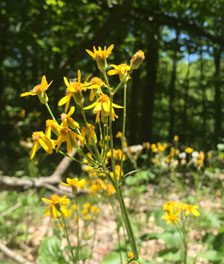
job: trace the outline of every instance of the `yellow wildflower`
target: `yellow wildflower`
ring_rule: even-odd
[[[144,142],[143,145],[144,148],[148,150],[149,148],[150,150],[150,143],[148,142]]]
[[[179,140],[179,136],[177,135],[175,135],[173,140],[175,141],[173,142],[178,142]]]
[[[158,143],[157,146],[157,148],[159,152],[163,152],[167,149],[168,145],[166,143],[160,144],[162,143]]]
[[[118,180],[124,175],[123,171],[120,166],[121,165],[116,165],[115,168],[115,175]],[[110,172],[110,175],[113,179],[114,177],[114,172]]]
[[[180,204],[176,201],[169,201],[165,203],[163,207],[163,210],[167,212],[172,213],[180,212],[181,206],[180,208]]]
[[[113,149],[113,157],[115,160],[121,160],[122,158],[122,150],[120,149]],[[109,158],[111,158],[112,156],[112,151],[110,151],[112,150],[108,151],[107,156]],[[123,154],[123,160],[125,160],[125,154]]]
[[[140,50],[136,52],[131,59],[130,64],[132,69],[138,69],[144,60],[145,58],[144,52],[141,50]]]
[[[100,70],[104,70],[106,66],[106,59],[108,58],[112,51],[114,47],[114,46],[112,43],[107,49],[105,45],[103,50],[101,47],[98,47],[98,51],[94,45],[93,50],[93,51],[86,49],[86,52],[95,60],[96,60],[98,67]]]
[[[199,168],[203,167],[205,158],[205,155],[203,151],[200,151],[197,158],[196,164],[198,167]]]
[[[102,123],[103,122],[105,122],[107,117],[110,115],[110,107],[111,103],[110,99],[107,95],[103,94],[97,99],[97,101],[90,105],[84,108],[84,110],[88,110],[92,108],[94,108],[93,110],[93,114],[96,114],[96,123],[99,123],[101,118]],[[112,118],[113,122],[118,116],[115,113],[114,108],[124,108],[114,103],[112,103]]]
[[[113,69],[108,71],[108,75],[110,76],[115,75],[119,75],[120,80],[124,80],[122,79],[127,75],[127,78],[125,78],[126,81],[131,78],[130,77],[129,75],[126,74],[130,71],[131,67],[129,65],[125,64],[116,65],[112,64],[111,67],[112,65]]]
[[[41,81],[41,83],[35,86],[31,91],[22,93],[20,96],[22,97],[29,96],[35,96],[37,95],[41,103],[46,104],[48,102],[48,98],[46,92],[46,91],[52,83],[52,81],[49,83],[47,82],[46,77],[47,76],[43,75]]]
[[[103,86],[107,87],[107,85],[102,81],[103,80],[97,77],[93,77],[90,81],[90,86],[87,87],[87,89],[90,89],[90,95],[89,100],[91,101],[95,98],[96,94],[98,94],[102,93],[101,89]]]
[[[58,103],[58,107],[59,106],[65,105],[65,112],[67,112],[71,99],[72,98],[74,98],[75,101],[79,106],[83,99],[82,92],[82,91],[88,89],[86,88],[90,85],[86,82],[82,83],[81,80],[81,72],[82,71],[78,70],[77,75],[77,79],[74,81],[68,81],[68,80],[65,76],[64,78],[64,82],[67,88],[66,90],[66,94],[63,98],[62,97]]]
[[[61,183],[63,186],[70,187],[74,188],[75,190],[80,189],[84,189],[86,185],[86,180],[84,179],[79,180],[78,178],[72,178],[74,179],[68,178],[66,179],[66,183],[62,182]]]
[[[177,224],[179,221],[179,217],[178,219],[179,213],[179,212],[177,213],[170,213],[172,214],[165,213],[162,218],[163,219],[168,223],[170,223],[170,222],[174,224]]]
[[[96,206],[93,205],[91,208],[91,212],[96,215],[98,215],[100,211],[100,208]]]
[[[122,138],[123,135],[121,131],[118,131],[116,135],[116,138]]]
[[[153,143],[152,145],[151,143],[151,149],[153,153],[156,153],[158,151],[157,146],[157,145]]]
[[[39,149],[41,146],[48,154],[52,154],[53,150],[53,144],[51,140],[41,131],[35,131],[37,132],[33,132],[32,136],[33,144],[30,154],[30,159],[33,159],[36,153]]]
[[[51,137],[52,130],[56,135],[58,135],[60,131],[60,127],[58,123],[54,120],[49,119],[47,120],[46,121],[46,128],[45,133],[48,138],[52,138]]]
[[[128,259],[134,259],[135,257],[133,252],[131,251],[132,252],[128,252]]]
[[[92,125],[88,123],[87,126],[88,127],[82,127],[81,134],[84,139],[86,139],[87,137],[88,143],[88,144],[92,145],[93,140],[95,142],[97,142],[97,137],[95,131],[95,127]]]
[[[66,142],[67,153],[71,153],[73,148],[72,145],[74,144],[76,146],[78,145],[78,141],[79,139],[82,143],[84,139],[82,136],[76,133],[69,128],[70,127],[65,126],[61,126],[58,138],[56,142],[57,148],[57,152],[63,142]]]
[[[72,129],[76,129],[80,127],[78,122],[77,122],[71,117],[73,114],[75,110],[75,108],[73,105],[70,109],[70,111],[66,114],[67,113],[62,113],[61,116],[62,126],[66,127],[67,126],[71,128]]]
[[[187,147],[186,149],[185,147],[185,151],[187,154],[191,154],[193,152],[193,148]]]
[[[64,217],[68,216],[68,213],[67,206],[70,202],[70,201],[67,197],[67,195],[62,196],[64,197],[60,197],[57,195],[52,195],[50,199],[44,198],[42,198],[42,201],[45,202],[49,204],[45,211],[45,214],[48,215],[49,215],[54,218],[60,217],[62,214]]]
[[[116,191],[113,185],[109,183],[107,185],[106,183],[105,189],[107,197],[108,196],[109,196],[113,195]]]
[[[195,216],[196,217],[200,216],[200,212],[198,211],[198,207],[197,205],[185,204],[184,203],[183,208],[187,217],[188,216],[191,214]]]

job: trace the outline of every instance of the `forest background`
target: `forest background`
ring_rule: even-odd
[[[1,0],[0,5],[0,103],[1,107],[0,116],[0,168],[9,175],[26,176],[48,175],[59,159],[55,156],[39,155],[39,161],[29,162],[28,148],[24,147],[24,142],[31,133],[44,125],[41,120],[46,120],[39,115],[47,115],[47,112],[40,113],[40,105],[36,98],[26,99],[20,98],[20,93],[29,90],[40,81],[42,75],[46,74],[48,81],[53,80],[53,85],[49,90],[51,101],[51,105],[57,107],[57,103],[64,89],[63,76],[74,77],[78,68],[85,68],[87,72],[82,72],[83,76],[88,76],[88,72],[94,72],[95,68],[94,62],[90,61],[85,49],[90,49],[94,46],[115,45],[114,60],[124,62],[136,51],[141,48],[145,53],[146,58],[140,71],[134,73],[129,86],[127,133],[127,138],[130,145],[146,142],[169,141],[175,135],[179,135],[181,142],[205,150],[215,148],[224,136],[223,123],[223,80],[224,12],[222,0],[193,1],[167,0],[111,0],[105,1],[75,0],[31,0],[11,1]]]

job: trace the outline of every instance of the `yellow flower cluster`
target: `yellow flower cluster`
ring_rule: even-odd
[[[97,216],[100,212],[99,206],[98,208],[97,206],[90,204],[92,203],[87,202],[82,205],[82,211],[81,211],[83,216],[83,220],[85,221],[89,221],[93,218]]]
[[[67,208],[67,207],[70,203],[70,201],[67,197],[67,195],[63,196],[64,197],[59,197],[59,196],[54,194],[54,195],[51,196],[50,199],[46,198],[42,198],[42,201],[48,204],[49,204],[45,211],[45,214],[51,216],[49,217],[57,218],[62,216],[67,217],[69,214]]]
[[[159,142],[150,144],[149,142],[144,142],[142,145],[143,149],[150,154],[152,163],[156,165],[158,165],[162,167],[167,167],[176,168],[178,165],[187,167],[186,166],[190,167],[190,165],[192,165],[198,169],[200,169],[204,167],[206,158],[210,159],[209,158],[209,152],[207,156],[206,153],[202,151],[198,151],[194,149],[191,147],[185,147],[181,145],[180,146],[179,138],[176,134],[173,140],[174,141],[168,144]]]
[[[73,115],[75,111],[75,107],[70,105],[73,99],[75,104],[80,107],[81,111],[93,109],[92,112],[96,117],[95,122],[99,124],[101,122],[106,125],[110,116],[113,122],[118,116],[115,112],[114,108],[124,108],[111,101],[111,97],[107,95],[107,91],[111,89],[101,78],[95,76],[91,79],[88,77],[82,82],[81,70],[77,70],[77,79],[70,80],[66,77],[64,77],[64,81],[66,88],[66,94],[58,101],[58,106],[64,106],[64,113],[62,113],[60,123],[55,118],[49,107],[48,102],[47,90],[52,83],[52,80],[49,84],[44,74],[42,78],[41,83],[37,85],[30,91],[21,94],[21,97],[30,96],[38,96],[40,102],[46,105],[51,115],[52,119],[46,120],[46,127],[45,132],[39,131],[34,132],[32,136],[33,142],[33,146],[30,154],[30,158],[33,159],[37,151],[42,147],[48,154],[52,154],[54,148],[57,152],[64,142],[66,146],[67,153],[71,153],[72,149],[80,144],[84,146],[86,141],[90,146],[93,141],[97,143],[97,136],[95,132],[95,128],[92,124],[88,123],[85,117],[84,118],[85,123],[81,130],[78,122],[73,119]],[[121,82],[126,82],[130,77],[130,72],[138,67],[144,59],[144,53],[140,50],[131,59],[130,65],[124,64],[117,65],[113,64],[110,66],[114,69],[108,71],[108,76],[115,75],[119,75]],[[99,69],[106,74],[107,60],[115,45],[110,45],[108,48],[104,47],[103,50],[100,46],[97,50],[94,46],[93,51],[86,50],[89,55],[96,61]],[[96,101],[89,105],[84,106],[85,97],[82,93],[90,91],[89,101],[92,101],[96,96]],[[51,137],[53,133],[56,138]]]
[[[180,220],[181,219],[185,218],[191,215],[195,216],[193,217],[198,217],[200,214],[198,210],[198,206],[196,205],[195,205],[184,203],[177,201],[169,201],[165,203],[163,207],[163,210],[165,213],[162,218],[168,223],[177,224]]]
[[[85,188],[85,192],[100,198],[101,193],[110,196],[116,192],[120,194],[118,201],[121,208],[130,242],[136,259],[138,259],[138,254],[129,222],[121,191],[121,179],[124,175],[123,168],[123,163],[126,158],[125,154],[126,141],[125,136],[127,83],[131,78],[132,71],[140,67],[144,59],[144,55],[143,51],[139,51],[133,55],[129,64],[122,63],[117,65],[113,64],[108,66],[107,61],[115,45],[111,45],[108,47],[93,47],[93,50],[85,50],[96,62],[103,79],[97,76],[88,75],[87,78],[83,78],[80,70],[77,71],[76,78],[72,79],[64,77],[65,93],[59,101],[57,106],[61,107],[60,114],[60,118],[53,113],[48,103],[47,91],[52,82],[48,83],[45,74],[42,78],[41,83],[37,85],[30,91],[21,94],[21,97],[28,96],[37,96],[42,104],[46,107],[51,117],[45,123],[45,127],[43,131],[37,131],[33,132],[32,137],[33,143],[30,154],[30,159],[34,158],[38,150],[42,147],[49,155],[55,151],[69,158],[82,164],[84,172],[88,173],[88,177],[80,179],[76,178],[67,178],[65,182],[61,182],[62,185],[70,188],[75,196],[75,203],[69,207],[70,201],[65,194],[62,198],[57,195],[53,195],[49,198],[41,198],[47,205],[46,214],[54,218],[58,218],[58,221],[64,230],[73,261],[78,257],[78,253],[79,245],[77,247],[77,256],[74,256],[66,226],[66,222],[64,218],[76,211],[77,240],[79,244],[79,217],[82,216],[85,221],[90,220],[99,213],[99,209],[90,203],[78,204],[77,193]],[[120,138],[121,148],[114,148],[115,145],[113,133],[113,121],[118,118],[117,109],[122,109],[123,113],[122,132],[117,133],[117,138]],[[123,105],[119,105],[114,102],[115,95],[120,89],[124,89],[124,96]],[[115,75],[119,77],[119,83],[114,87],[110,86],[109,77]],[[95,117],[95,124],[87,119],[92,115]],[[73,116],[78,112],[79,119]],[[92,114],[88,113],[90,109]],[[82,206],[80,215],[79,211]]]

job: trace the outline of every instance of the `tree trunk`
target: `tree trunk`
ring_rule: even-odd
[[[132,79],[133,79],[131,88],[130,107],[128,108],[129,110],[129,130],[130,132],[129,137],[129,141],[130,145],[135,145],[133,144],[139,143],[139,133],[136,133],[137,130],[138,132],[139,126],[139,120],[138,115],[139,111],[139,102],[138,100],[139,96],[139,92],[140,92],[142,87],[140,85],[139,87],[140,79],[140,72],[138,71],[136,71],[133,76]]]
[[[221,50],[219,49],[214,48],[214,64],[215,68],[214,77],[214,87],[215,91],[214,106],[215,111],[214,122],[215,120],[214,129],[214,133],[217,140],[218,141],[221,136],[222,124],[222,108],[221,89],[220,71],[221,57]]]
[[[187,123],[188,122],[187,117],[188,101],[189,84],[189,82],[190,68],[191,64],[189,59],[188,62],[187,70],[184,82],[184,88],[183,93],[184,103],[182,119],[182,126],[183,130],[182,139],[184,142],[186,139],[187,134],[186,136],[188,126]]]
[[[152,24],[148,33],[149,38],[148,39],[148,46],[146,54],[146,71],[147,75],[145,79],[145,84],[142,90],[142,115],[141,117],[142,131],[141,133],[142,137],[141,141],[151,141],[152,139],[153,125],[153,121],[154,105],[156,89],[157,71],[158,64],[159,58],[159,46],[158,37],[159,29],[158,25]]]
[[[171,140],[173,136],[174,132],[175,118],[175,89],[176,77],[177,63],[178,57],[179,43],[178,45],[179,39],[179,32],[176,32],[176,36],[174,44],[175,45],[173,55],[173,59],[171,77],[169,87],[169,140]]]
[[[207,115],[207,111],[206,104],[207,99],[206,94],[206,85],[204,83],[204,77],[205,79],[204,72],[204,66],[203,49],[201,49],[200,52],[200,85],[202,93],[202,120],[203,124],[202,122],[202,127],[205,128],[207,124],[206,125],[207,121],[206,123],[207,117],[206,119]]]

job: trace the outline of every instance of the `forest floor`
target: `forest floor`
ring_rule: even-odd
[[[0,211],[1,226],[1,232],[4,232],[4,224],[6,225],[6,229],[12,226],[10,235],[4,234],[0,240],[2,244],[6,243],[8,247],[12,249],[14,253],[23,257],[31,263],[37,263],[36,261],[38,250],[42,240],[47,236],[52,236],[54,231],[54,224],[52,220],[42,215],[44,208],[37,200],[39,196],[33,190],[26,193],[18,194],[18,209],[12,203],[12,213],[9,207],[9,214]],[[173,237],[168,235],[170,231],[170,226],[166,231],[166,224],[161,225],[162,207],[165,200],[157,191],[154,185],[147,185],[147,191],[141,194],[135,201],[135,207],[139,210],[131,212],[131,220],[134,225],[134,229],[138,229],[137,233],[141,238],[140,254],[142,258],[153,262],[151,263],[173,263],[168,261],[164,261],[163,256],[159,254],[167,248]],[[117,248],[116,216],[108,203],[101,204],[101,212],[98,217],[96,225],[90,225],[83,235],[88,237],[95,233],[95,240],[93,245],[93,253],[91,261],[87,260],[86,264],[99,264],[109,254]],[[190,230],[189,235],[189,256],[195,258],[201,252],[205,252],[208,248],[208,244],[200,242],[207,233],[217,234],[220,225],[216,223],[219,219],[218,215],[222,211],[222,200],[218,194],[207,192],[206,196],[201,197],[199,204],[202,214],[203,220],[209,214],[211,219],[203,225],[199,225],[199,228]],[[176,193],[171,190],[167,190],[165,197],[166,201],[178,199]],[[7,258],[1,251],[0,258],[0,264],[11,264],[15,263],[11,258]],[[31,197],[29,202],[22,208],[22,203],[19,199],[20,195],[24,197]],[[196,264],[202,264],[213,263],[198,256]],[[1,199],[7,199],[8,191],[0,193]],[[129,206],[133,206],[131,198],[126,198],[125,202]],[[124,241],[124,232],[120,231],[121,241]],[[63,238],[62,248],[66,243]],[[211,211],[216,212],[211,215]],[[19,216],[14,216],[17,212]],[[31,212],[34,208],[35,213]],[[84,226],[83,222],[79,225]],[[73,244],[76,242],[71,239]],[[223,175],[218,176],[223,178]]]

